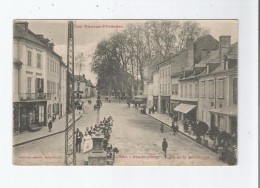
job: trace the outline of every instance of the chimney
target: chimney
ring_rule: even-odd
[[[24,31],[28,32],[28,22],[15,22],[15,24],[21,27]]]
[[[188,54],[186,66],[188,67],[192,67],[194,64],[194,42],[193,38],[189,38],[188,40],[187,38],[186,44],[186,48],[188,52]]]
[[[42,34],[38,34],[36,35],[38,39],[43,40],[43,35]]]
[[[202,60],[207,56],[208,52],[208,50],[207,49],[203,49],[201,52],[201,60]]]
[[[221,67],[224,68],[224,59],[227,53],[230,48],[231,44],[231,36],[220,36],[219,39],[219,47],[220,59]]]
[[[53,51],[54,49],[54,43],[49,43],[48,45],[51,50]]]
[[[85,74],[83,74],[83,77],[85,81]]]

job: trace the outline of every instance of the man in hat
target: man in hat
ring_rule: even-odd
[[[163,152],[164,150],[164,156],[166,159],[167,152],[168,144],[165,137],[164,139],[163,137],[162,148]]]

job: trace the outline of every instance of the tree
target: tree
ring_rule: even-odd
[[[142,91],[144,88],[144,81],[143,70],[146,65],[150,64],[158,54],[163,59],[168,59],[181,50],[185,48],[186,40],[189,38],[194,38],[194,40],[206,34],[207,30],[201,28],[199,24],[195,22],[186,22],[172,21],[168,20],[166,21],[151,21],[141,24],[129,24],[124,31],[114,33],[107,39],[100,42],[97,47],[92,59],[92,71],[98,75],[98,82],[100,87],[107,91],[113,89],[114,91],[121,90],[122,92],[122,87],[127,88],[130,94],[133,88],[136,94],[140,83]],[[161,63],[159,61],[155,63]]]
[[[208,34],[208,30],[200,27],[199,23],[187,21],[182,24],[178,33],[178,50],[181,50],[185,48],[186,46],[186,40],[190,38],[196,40],[200,37],[202,37]]]

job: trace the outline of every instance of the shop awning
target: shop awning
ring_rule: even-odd
[[[233,116],[237,116],[237,108],[236,106],[233,106],[229,107],[225,107],[208,110],[212,113],[215,113],[224,115]]]
[[[180,104],[176,107],[175,107],[174,111],[176,111],[180,112],[185,113],[185,114],[189,112],[197,106],[195,105],[193,105],[181,103],[182,104]]]
[[[138,95],[133,98],[137,99],[146,99],[147,97],[147,95]]]

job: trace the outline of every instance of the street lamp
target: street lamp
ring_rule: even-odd
[[[97,94],[96,108],[97,110],[97,123],[96,123],[98,126],[99,122],[99,113],[101,106],[101,98],[99,90],[98,89]]]
[[[79,102],[80,96],[79,92],[80,94],[80,74],[79,77],[77,81],[77,94],[78,96],[77,97]]]

